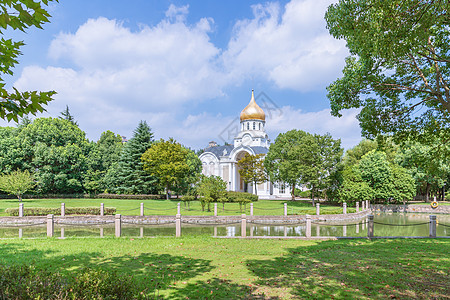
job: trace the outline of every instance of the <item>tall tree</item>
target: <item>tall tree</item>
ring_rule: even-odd
[[[418,139],[426,141],[431,136],[444,135],[447,140],[450,135],[450,88],[449,84],[450,64],[450,32],[448,28],[450,24],[449,1],[419,0],[341,0],[336,4],[331,5],[326,13],[327,26],[331,34],[338,39],[345,39],[351,56],[347,58],[342,77],[328,87],[328,97],[331,103],[332,115],[341,116],[341,109],[361,108],[358,118],[364,135],[370,139],[379,134],[394,134],[397,140]]]
[[[189,150],[185,148],[174,140],[172,139],[165,141],[162,139],[155,143],[142,155],[142,159],[144,170],[157,178],[160,185],[165,188],[167,200],[169,197],[169,193],[172,187],[180,183],[189,171],[189,166],[187,162]]]
[[[307,175],[314,171],[311,163],[313,159],[313,155],[317,150],[317,146],[312,135],[300,130],[292,130],[278,135],[274,143],[270,145],[269,151],[265,158],[265,167],[270,179],[272,182],[287,183],[291,189],[292,200],[295,200],[295,188],[302,184],[307,184],[306,179]]]
[[[60,114],[62,115],[58,118],[64,119],[69,121],[76,126],[78,126],[78,124],[75,120],[74,116],[70,113],[69,107],[67,104],[66,107]]]
[[[340,146],[340,140],[333,140],[329,134],[323,136],[319,135],[313,135],[300,130],[292,130],[278,136],[275,141],[270,147],[264,162],[268,173],[271,180],[288,183],[291,187],[292,199],[295,199],[295,187],[301,185],[306,185],[313,190],[312,201],[314,206],[314,193],[326,189],[332,175],[336,171],[341,158],[343,149]]]
[[[13,69],[18,62],[17,59],[20,54],[20,47],[24,45],[24,41],[14,41],[10,39],[1,38],[0,43],[0,97],[2,101],[0,101],[0,118],[18,122],[19,118],[29,113],[34,114],[45,111],[44,106],[50,101],[55,93],[54,91],[46,92],[29,91],[25,92],[20,92],[14,87],[13,92],[9,92],[5,87],[4,79],[2,75],[13,75]],[[0,4],[1,13],[0,14],[0,34],[9,29],[24,31],[31,27],[42,28],[42,25],[48,22],[50,15],[45,9],[49,3],[57,0],[34,1],[18,0],[13,0],[9,1],[2,1]]]
[[[108,131],[102,133],[99,140],[95,143],[90,143],[91,149],[87,158],[88,162],[88,168],[84,185],[86,190],[92,192],[96,193],[100,191],[105,191],[108,187],[106,180],[106,174],[113,164],[118,163],[123,146],[121,136],[108,130]]]
[[[118,164],[111,166],[108,172],[108,180],[111,185],[109,189],[115,192],[130,194],[148,194],[155,193],[159,190],[156,185],[157,181],[155,177],[151,175],[143,169],[143,163],[141,159],[142,155],[150,148],[154,141],[151,129],[145,121],[140,121],[137,127],[134,131],[133,136],[125,145],[123,148]]]
[[[313,159],[311,162],[313,167],[305,177],[307,184],[311,191],[312,206],[314,204],[315,195],[319,195],[319,190],[326,193],[331,187],[331,181],[334,177],[334,174],[339,171],[339,165],[341,161],[343,153],[343,150],[340,145],[341,141],[333,139],[329,133],[322,135],[315,134],[314,139],[317,146],[314,148],[317,150],[313,155]]]
[[[254,193],[257,194],[257,184],[264,183],[267,179],[267,175],[264,166],[263,154],[250,155],[246,153],[244,157],[239,160],[237,164],[239,168],[238,171],[242,179],[247,183],[252,182],[254,189]]]

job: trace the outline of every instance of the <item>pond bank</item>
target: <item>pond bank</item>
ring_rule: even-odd
[[[53,221],[57,224],[106,224],[114,222],[116,216],[55,216]],[[182,215],[181,219],[183,223],[192,224],[227,224],[237,222],[241,222],[243,216],[186,216]],[[270,224],[292,224],[306,222],[306,215],[270,216],[255,216],[246,215],[246,219],[250,222]],[[354,220],[360,220],[368,216],[372,210],[366,210],[356,213],[325,215],[311,215],[311,220],[314,221],[336,223]],[[176,216],[152,216],[122,216],[123,223],[138,224],[170,224],[176,222]],[[47,216],[27,216],[25,217],[0,217],[0,227],[3,225],[10,226],[12,225],[43,224],[47,222]]]
[[[370,207],[372,211],[391,212],[396,212],[415,213],[419,213],[442,214],[450,214],[450,206],[439,205],[437,208],[432,208],[431,205],[389,205],[375,204],[371,204]]]

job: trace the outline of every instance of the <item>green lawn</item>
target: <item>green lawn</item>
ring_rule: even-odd
[[[78,238],[68,239],[0,240],[0,264],[32,264],[39,268],[66,273],[85,267],[101,268],[105,270],[115,270],[133,277],[138,287],[152,298],[157,297],[168,299],[392,299],[448,299],[450,292],[450,240],[349,240],[327,241],[217,239],[203,236],[196,237],[131,239],[127,238]]]
[[[175,215],[177,211],[177,203],[181,201],[176,199],[170,200],[128,200],[106,199],[24,199],[24,207],[48,207],[59,208],[64,201],[66,207],[88,207],[95,206],[99,207],[100,203],[104,203],[105,207],[113,207],[117,209],[117,213],[125,215],[140,215],[140,203],[144,202],[145,212],[146,215]],[[312,206],[310,201],[298,200],[300,201],[272,200],[260,200],[254,203],[254,215],[280,215],[284,214],[284,203],[288,203],[288,214],[316,214],[316,208]],[[186,209],[184,203],[181,203],[182,215],[213,215],[213,204],[211,204],[211,211],[202,211],[200,201],[195,201],[190,203],[190,210]],[[240,215],[241,213],[239,204],[235,203],[226,203],[224,212],[222,204],[218,203],[218,215]],[[4,199],[0,201],[0,216],[6,216],[5,208],[18,208],[19,202],[14,199]],[[342,213],[342,207],[337,206],[321,205],[321,214],[333,214]],[[251,212],[249,203],[246,210],[242,212],[248,214]],[[347,212],[355,212],[355,208],[348,207]]]

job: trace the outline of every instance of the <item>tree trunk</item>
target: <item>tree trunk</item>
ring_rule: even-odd
[[[257,195],[257,183],[258,182],[254,181],[254,194]]]
[[[311,190],[311,194],[312,206],[314,207],[315,206],[314,195],[314,186]]]
[[[166,188],[166,200],[169,200],[169,185],[167,185]]]
[[[22,202],[22,195],[18,194],[20,195],[17,195],[19,202]]]
[[[427,182],[426,191],[426,201],[428,204],[429,200],[429,194],[431,186],[430,183]]]
[[[295,184],[292,185],[291,194],[291,200],[295,200]]]
[[[225,210],[225,202],[223,202],[223,213]]]

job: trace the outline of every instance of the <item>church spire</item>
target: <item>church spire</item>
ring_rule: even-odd
[[[250,102],[242,111],[240,115],[240,119],[241,121],[248,120],[260,120],[265,121],[265,114],[264,112],[257,104],[254,97],[254,91],[252,88],[252,93]]]

